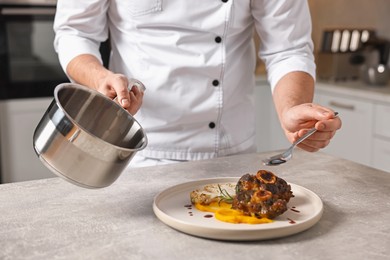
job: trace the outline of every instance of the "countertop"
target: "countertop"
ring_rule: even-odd
[[[112,186],[103,189],[91,190],[75,186],[59,178],[0,185],[0,259],[215,259],[354,259],[389,259],[390,251],[390,174],[349,161],[321,153],[308,153],[296,149],[292,161],[277,167],[265,167],[260,164],[261,159],[272,154],[266,153],[234,156],[202,161],[133,169],[127,169]],[[243,242],[228,242],[206,239],[188,235],[177,231],[162,223],[153,213],[152,206],[154,197],[161,191],[180,183],[211,177],[238,177],[248,172],[254,173],[259,169],[269,169],[287,181],[304,187],[316,193],[324,202],[324,212],[319,222],[306,231],[287,237],[270,240]]]
[[[356,98],[358,98],[370,101],[374,103],[379,102],[386,103],[390,104],[390,85],[382,86],[374,86],[368,85],[358,80],[353,81],[339,82],[330,82],[318,81],[316,84],[316,90],[324,92],[329,92],[335,93],[346,96],[350,96]]]
[[[390,81],[388,85],[381,86],[377,86],[369,85],[365,83],[360,80],[340,81],[329,81],[317,80],[315,87],[316,91],[327,92],[331,92],[331,93],[349,97],[357,98],[376,103],[376,102],[380,102],[390,104]],[[269,83],[268,83],[265,75],[257,75],[256,80],[257,86],[265,86],[269,87]]]

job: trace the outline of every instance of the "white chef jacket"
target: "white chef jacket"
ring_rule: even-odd
[[[255,83],[254,74],[256,58],[252,30],[256,29],[261,39],[259,54],[266,64],[269,80],[273,88],[282,76],[291,71],[305,71],[314,77],[315,69],[311,36],[311,20],[306,0],[124,0],[58,0],[54,28],[56,32],[55,47],[64,70],[71,59],[80,54],[91,54],[99,57],[99,43],[110,37],[112,51],[110,59],[110,69],[117,73],[122,73],[143,82],[147,88],[142,107],[135,117],[145,129],[148,137],[148,146],[140,153],[145,157],[179,160],[198,160],[240,153],[255,150],[255,117],[253,93]]]

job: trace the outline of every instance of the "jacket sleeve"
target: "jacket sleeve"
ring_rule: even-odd
[[[252,2],[252,12],[255,22],[255,27],[260,39],[259,57],[264,61],[267,71],[268,79],[273,90],[279,80],[286,74],[293,71],[303,71],[309,73],[315,80],[315,65],[313,51],[313,42],[311,36],[311,18],[307,0],[276,0],[272,1],[266,0],[257,0]]]
[[[55,38],[54,43],[54,47],[59,56],[59,60],[65,72],[68,64],[75,57],[82,54],[90,54],[95,56],[102,62],[99,50],[100,44],[108,38],[107,11],[109,3],[109,0],[58,0],[54,24]]]

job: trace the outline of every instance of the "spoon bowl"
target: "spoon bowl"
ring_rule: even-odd
[[[312,128],[304,135],[291,145],[287,150],[282,153],[275,155],[264,160],[263,159],[263,164],[269,166],[276,166],[282,164],[286,162],[292,158],[292,154],[293,150],[297,145],[316,132],[317,130],[316,128]]]

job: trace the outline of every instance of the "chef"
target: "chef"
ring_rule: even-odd
[[[255,79],[254,75],[256,56],[253,35],[254,29],[260,37],[261,44],[257,53],[266,65],[268,78],[272,89],[274,103],[283,129],[288,140],[292,143],[314,125],[318,131],[299,145],[304,150],[314,152],[327,146],[337,130],[341,127],[341,122],[331,109],[312,103],[315,83],[315,67],[311,34],[311,18],[306,0],[193,0],[58,0],[54,27],[56,34],[54,45],[62,65],[71,81],[93,88],[112,98],[116,96],[121,105],[134,115],[147,132],[148,146],[132,160],[131,166],[145,166],[184,161],[205,159],[255,151],[255,112],[253,94]],[[100,43],[110,38],[111,54],[108,69],[103,66],[99,50]],[[129,78],[139,79],[147,87],[144,93],[134,86],[129,93],[127,88]]]

